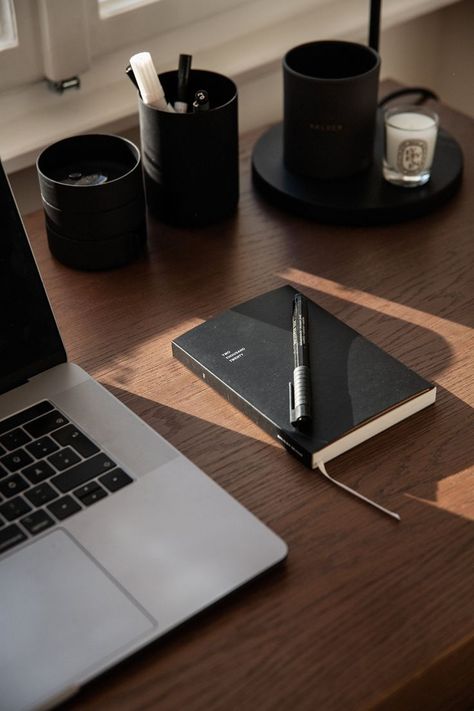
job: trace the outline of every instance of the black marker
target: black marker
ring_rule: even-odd
[[[293,382],[289,382],[290,417],[290,421],[293,426],[303,429],[311,423],[311,376],[309,354],[308,325],[308,311],[307,302],[304,296],[298,293],[294,296],[292,319],[292,332],[294,367],[293,374]]]
[[[191,70],[192,56],[185,54],[179,54],[178,77],[177,98],[174,104],[175,110],[179,113],[186,113],[188,106],[188,90],[190,70]]]
[[[193,112],[207,111],[210,107],[208,94],[206,90],[196,90],[193,103]]]
[[[137,81],[134,73],[132,68],[130,64],[129,63],[126,67],[125,72],[128,77],[134,85],[139,92],[139,89]]]

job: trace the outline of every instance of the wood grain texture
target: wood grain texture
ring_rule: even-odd
[[[466,163],[463,184],[457,196],[429,216],[398,225],[367,228],[320,225],[283,212],[267,204],[251,187],[250,152],[261,131],[241,138],[241,198],[237,216],[225,223],[205,230],[179,230],[150,221],[148,254],[127,268],[103,273],[80,273],[64,267],[51,257],[45,239],[42,213],[27,216],[26,225],[71,360],[77,362],[281,536],[290,545],[287,562],[93,682],[65,707],[71,709],[134,711],[140,709],[236,710],[271,709],[331,710],[466,709],[474,705],[474,623],[473,362],[473,122],[465,117],[441,106],[441,123],[462,145]],[[401,514],[400,525],[346,495],[300,465],[249,420],[172,358],[171,339],[219,311],[288,282],[436,384],[440,395],[436,404],[329,463],[329,473]]]

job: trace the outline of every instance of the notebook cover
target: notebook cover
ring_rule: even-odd
[[[291,286],[284,286],[236,306],[194,328],[173,341],[173,354],[270,434],[276,437],[309,466],[313,466],[313,455],[335,441],[407,401],[433,388],[430,383],[308,298],[310,356],[312,385],[312,425],[310,433],[301,433],[290,424],[288,384],[292,379],[293,355],[291,326],[294,290]]]

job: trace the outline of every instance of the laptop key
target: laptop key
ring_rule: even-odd
[[[31,455],[38,459],[40,459],[58,450],[59,448],[58,444],[52,440],[50,436],[44,436],[39,439],[29,444],[25,447]]]
[[[81,510],[81,506],[70,495],[66,495],[48,505],[47,508],[58,520],[62,520]]]
[[[14,475],[0,481],[0,492],[7,498],[11,498],[29,487],[28,483],[19,473]]]
[[[33,458],[24,450],[20,448],[4,456],[0,459],[0,463],[11,472],[14,472],[20,469],[33,462]]]
[[[12,521],[19,517],[24,515],[33,509],[21,496],[18,496],[0,505],[0,512],[8,521]]]
[[[97,485],[98,486],[88,494],[80,498],[82,505],[89,506],[104,498],[108,496],[108,492],[101,487]]]
[[[48,503],[59,496],[58,492],[56,492],[46,481],[32,488],[26,492],[25,496],[34,506],[39,507],[44,504]]]
[[[81,500],[82,499],[90,494],[97,489],[101,488],[97,482],[94,480],[74,490],[74,495]]]
[[[133,479],[120,468],[117,468],[112,471],[108,472],[99,478],[100,483],[102,483],[110,492],[114,492],[133,482]]]
[[[61,471],[68,468],[81,461],[79,456],[69,447],[68,447],[55,453],[48,457],[48,461],[53,464],[55,468]]]
[[[21,519],[20,523],[33,535],[37,534],[53,525],[56,522],[43,510],[38,510]]]
[[[26,534],[21,530],[19,526],[15,524],[12,524],[4,528],[0,529],[0,554],[4,553],[12,547],[22,542],[27,539]]]
[[[21,428],[17,428],[5,434],[0,437],[0,441],[1,445],[9,451],[11,451],[31,441],[31,437],[23,430]]]
[[[29,434],[36,438],[48,434],[54,430],[67,424],[68,422],[67,418],[58,411],[54,410],[31,422],[24,425]]]
[[[113,469],[116,465],[107,455],[100,453],[93,457],[82,462],[74,466],[68,470],[57,475],[50,482],[63,493],[65,493],[82,485],[106,471]]]
[[[52,476],[56,473],[54,469],[45,461],[42,461],[37,463],[22,470],[21,474],[25,476],[31,484],[37,484],[46,479]]]
[[[0,422],[0,434],[7,432],[35,418],[40,416],[53,409],[53,405],[47,401],[42,401],[27,409],[6,418]]]
[[[87,458],[99,452],[99,448],[80,431],[74,426],[74,425],[70,424],[54,432],[51,436],[62,446],[70,446],[84,458]]]
[[[9,472],[3,467],[0,464],[0,479],[5,478],[3,477],[8,476]]]

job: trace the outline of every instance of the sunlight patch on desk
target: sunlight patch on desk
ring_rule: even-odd
[[[474,510],[474,490],[471,484],[472,475],[469,469],[467,469],[448,476],[437,482],[434,496],[434,500],[411,494],[406,494],[407,497],[418,502],[425,504],[461,517],[467,520],[473,521],[474,517],[471,512]],[[459,491],[463,491],[463,497],[459,496]]]
[[[378,311],[382,313],[439,333],[447,334],[448,337],[461,338],[471,333],[470,328],[421,310],[410,307],[395,301],[388,300],[371,293],[367,292],[315,275],[292,268],[279,272],[278,276],[284,279],[311,289],[316,289],[327,294],[361,306],[374,311]]]
[[[112,373],[108,373],[103,377],[97,378],[101,384],[114,394],[131,409],[136,412],[132,398],[138,398],[149,403],[151,407],[164,408],[171,410],[182,416],[192,418],[200,422],[205,426],[210,425],[230,433],[234,433],[240,437],[246,437],[277,449],[281,449],[281,444],[267,434],[252,421],[243,415],[207,385],[196,379],[194,375],[184,371],[192,381],[188,395],[184,403],[176,398],[176,386],[182,391],[182,384],[177,386],[175,381],[165,380],[155,386],[154,392],[150,392],[149,377],[144,375],[133,384],[127,383],[125,387],[119,378],[114,377],[113,368]],[[210,397],[215,398],[215,406],[211,414],[206,413],[206,417],[203,417],[203,397]],[[174,361],[178,368],[185,368],[180,363]]]
[[[457,357],[456,344],[470,337],[471,333],[470,327],[443,318],[431,313],[363,291],[323,277],[296,269],[289,268],[279,272],[278,276],[294,285],[318,291],[344,301],[349,304],[358,305],[372,312],[378,312],[395,321],[402,321],[422,329],[427,333],[432,333],[434,338],[442,338],[450,352],[450,360],[448,365],[445,361],[440,360],[436,381],[452,394],[467,404],[472,404],[467,400],[463,381],[456,380],[448,376],[457,368],[468,366]],[[439,377],[442,372],[443,378]],[[325,306],[330,311],[330,307]]]
[[[143,334],[138,343],[135,339],[134,335],[130,333],[130,343],[125,342],[113,355],[105,355],[96,368],[85,366],[90,374],[96,379],[111,386],[124,387],[132,391],[142,382],[144,385],[144,391],[150,389],[145,387],[147,376],[152,376],[156,368],[156,363],[161,363],[165,360],[169,360],[172,365],[176,363],[171,351],[171,341],[180,334],[202,323],[203,319],[192,318],[166,329],[162,329],[157,333],[153,332],[148,335]],[[140,361],[140,370],[135,366]]]

